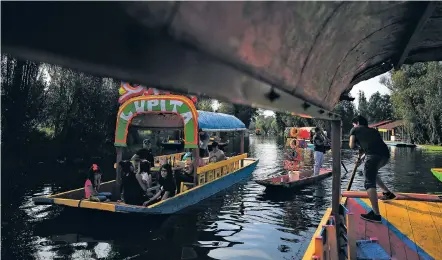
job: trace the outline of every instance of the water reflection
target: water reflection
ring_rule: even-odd
[[[8,196],[2,196],[2,258],[11,259],[156,259],[300,259],[308,244],[310,239],[324,212],[331,202],[331,177],[319,184],[301,189],[276,192],[269,192],[262,186],[257,184],[252,180],[286,173],[282,168],[283,154],[283,140],[274,138],[254,137],[250,139],[250,155],[259,158],[260,162],[251,179],[237,185],[226,191],[179,214],[171,216],[135,216],[124,214],[107,213],[50,206],[36,206],[30,201],[33,196],[51,193],[76,187],[82,182],[81,166],[61,168],[57,166],[39,166],[32,169],[35,174],[19,185],[2,186],[3,192],[7,192]],[[388,165],[381,170],[381,175],[387,185],[396,191],[411,192],[442,192],[442,184],[433,177],[429,170],[433,167],[442,167],[442,153],[426,153],[418,149],[404,148],[391,148],[392,158]],[[357,154],[353,151],[343,150],[342,157],[347,169],[351,171]],[[352,190],[363,190],[363,176],[356,175]],[[331,167],[331,153],[325,155],[325,167]],[[342,187],[346,188],[350,173],[342,179]],[[311,154],[306,155],[311,157],[305,165],[311,168],[312,158]],[[69,177],[60,178],[60,172]],[[44,174],[52,171],[52,175]]]

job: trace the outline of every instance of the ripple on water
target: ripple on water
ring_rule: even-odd
[[[182,213],[171,216],[153,217],[149,216],[141,217],[64,209],[60,207],[43,205],[34,205],[30,199],[34,196],[47,195],[61,190],[62,184],[55,184],[53,177],[50,184],[23,186],[24,192],[9,199],[4,205],[16,205],[2,211],[2,258],[9,259],[127,259],[181,259],[183,255],[191,259],[204,259],[208,257],[218,259],[301,259],[313,233],[320,221],[325,210],[331,203],[331,177],[319,184],[298,190],[274,193],[267,191],[263,186],[256,184],[253,180],[284,174],[282,140],[258,137],[252,139],[249,154],[261,160],[250,179],[197,205]],[[416,149],[394,148],[391,160],[379,173],[386,184],[396,191],[409,192],[442,192],[442,184],[436,181],[428,169],[435,167],[442,167],[442,154],[426,154]],[[353,151],[343,150],[342,155],[344,163],[349,171],[353,168],[355,155]],[[352,187],[353,190],[363,190],[363,176],[357,174]],[[329,152],[325,157],[324,167],[331,167],[331,157]],[[346,188],[350,175],[343,175],[342,188]],[[313,165],[310,160],[306,165]]]

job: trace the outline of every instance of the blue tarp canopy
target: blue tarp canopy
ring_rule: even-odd
[[[222,113],[209,112],[205,111],[198,111],[198,120],[199,128],[205,131],[241,131],[246,130],[245,124],[240,120],[234,116]]]

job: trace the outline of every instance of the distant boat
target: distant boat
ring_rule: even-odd
[[[313,170],[296,171],[285,175],[270,178],[261,180],[256,180],[255,182],[268,188],[295,188],[316,183],[332,175],[332,169],[321,169],[319,175],[313,177]]]

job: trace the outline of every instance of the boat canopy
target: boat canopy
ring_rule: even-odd
[[[246,129],[245,124],[240,120],[234,116],[222,113],[203,111],[198,110],[198,128],[208,132],[217,132],[240,131],[245,131]]]
[[[204,1],[132,2],[25,2],[2,2],[2,51],[22,58],[51,63],[91,73],[183,93],[202,94],[221,100],[281,111],[286,111],[323,119],[340,119],[331,111],[338,102],[346,98],[353,85],[406,64],[418,62],[442,60],[442,1],[380,1],[352,2],[310,1],[306,2],[276,1],[230,1],[208,2]]]

